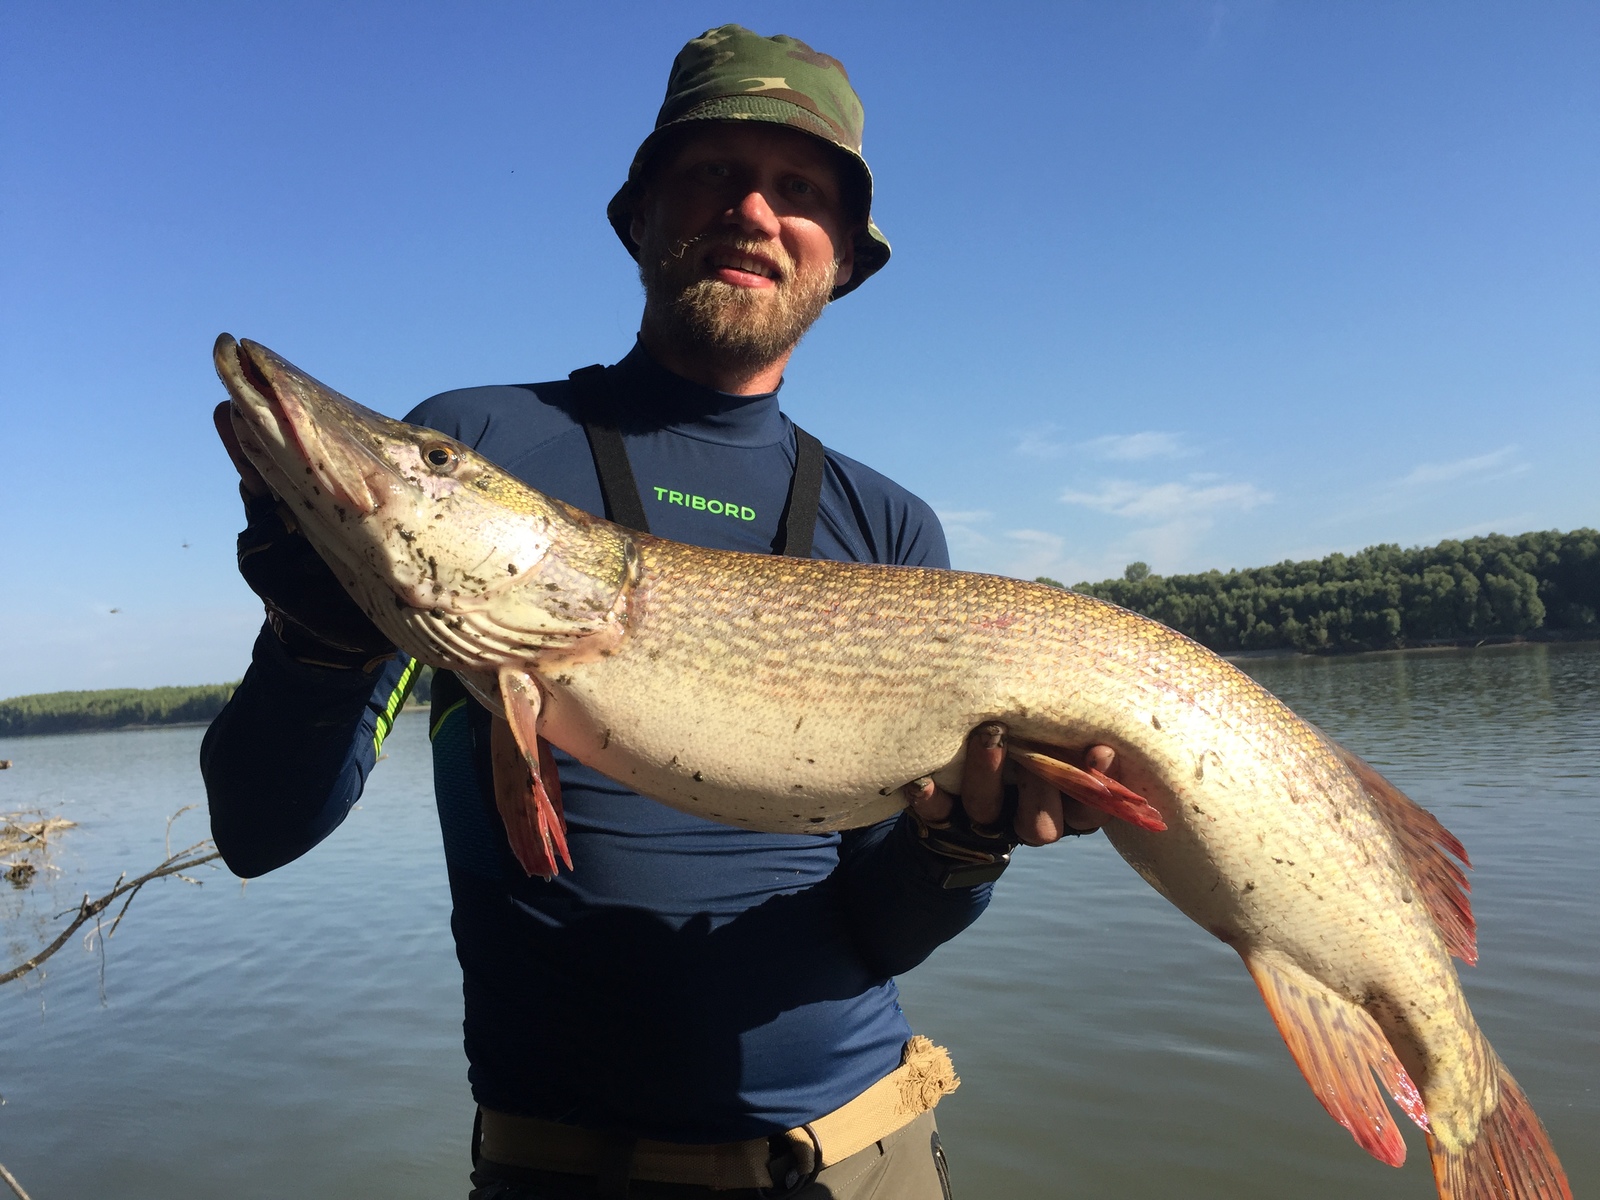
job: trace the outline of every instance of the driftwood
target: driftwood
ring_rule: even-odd
[[[0,878],[21,889],[32,883],[41,868],[52,869],[46,861],[51,835],[75,827],[75,822],[59,817],[48,817],[39,811],[0,814],[0,856],[12,856],[0,859]]]
[[[65,945],[75,932],[93,920],[96,928],[89,936],[91,940],[98,934],[104,939],[113,935],[138,892],[149,882],[171,875],[197,885],[202,882],[184,873],[220,857],[211,839],[205,839],[177,852],[171,850],[171,827],[176,818],[193,806],[186,806],[167,820],[167,858],[153,869],[131,880],[123,873],[108,893],[93,899],[86,893],[76,910],[66,910],[74,914],[73,919],[51,943],[29,958],[0,974],[0,986],[33,971]],[[119,900],[124,902],[109,928],[101,932],[99,917]]]
[[[0,1164],[0,1181],[3,1181],[20,1200],[32,1200],[29,1195],[4,1164]]]

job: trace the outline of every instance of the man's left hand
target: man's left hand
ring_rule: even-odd
[[[974,825],[991,826],[1000,818],[1004,805],[1005,727],[998,723],[985,723],[969,734],[960,795],[955,797],[927,778],[905,785],[904,792],[912,810],[921,820],[937,826],[947,822],[958,803]],[[1048,845],[1064,837],[1096,831],[1106,820],[1105,815],[1060,792],[1028,771],[1019,771],[1017,780],[1018,798],[1014,827],[1017,839],[1029,846]],[[1082,767],[1111,775],[1115,757],[1112,747],[1096,744],[1084,751]]]

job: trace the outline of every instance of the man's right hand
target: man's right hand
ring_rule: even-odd
[[[290,520],[258,471],[242,453],[230,418],[230,403],[223,402],[212,415],[219,436],[240,475],[247,522],[237,541],[238,568],[248,586],[263,600],[270,625],[295,659],[309,664],[350,669],[363,668],[394,653],[395,647],[348,595],[324,561]]]

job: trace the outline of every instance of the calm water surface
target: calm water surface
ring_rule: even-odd
[[[109,945],[74,943],[51,960],[46,976],[0,987],[0,1156],[37,1199],[314,1196],[461,1197],[471,1111],[459,1038],[460,1000],[422,718],[401,719],[365,801],[334,837],[303,860],[245,887],[222,871],[203,871],[199,888],[169,879],[146,889]],[[1411,1162],[1397,1172],[1366,1158],[1310,1097],[1236,956],[1193,926],[1135,877],[1100,838],[1021,855],[980,924],[901,981],[913,1025],[951,1048],[965,1085],[939,1109],[960,1200],[1181,1197],[1236,1200],[1432,1196],[1422,1139],[1408,1125]],[[1600,922],[1600,646],[1578,645],[1249,663],[1251,672],[1441,816],[1472,852],[1482,965],[1462,972],[1476,1015],[1549,1126],[1579,1196],[1600,1195]],[[0,888],[0,948],[8,962],[39,945],[54,914],[163,858],[166,816],[203,799],[195,766],[199,729],[0,740],[15,768],[0,775],[0,811],[38,806],[78,820],[53,857],[59,871],[25,893]],[[205,836],[203,810],[178,819],[174,846]]]

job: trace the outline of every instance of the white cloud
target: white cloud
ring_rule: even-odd
[[[1434,536],[1431,541],[1451,540],[1475,537],[1495,533],[1514,535],[1528,530],[1536,519],[1535,513],[1524,513],[1519,515],[1505,516],[1442,532]]]
[[[1006,531],[1006,537],[1016,545],[1016,551],[1008,557],[1007,573],[1019,578],[1032,579],[1043,575],[1059,579],[1066,560],[1062,554],[1066,543],[1061,536],[1043,531],[1027,529]]]
[[[1060,497],[1061,501],[1130,519],[1162,522],[1178,519],[1190,519],[1221,511],[1247,511],[1273,500],[1271,494],[1249,483],[1209,483],[1200,485],[1176,481],[1157,484],[1145,484],[1124,480],[1111,480],[1094,491],[1065,490]]]
[[[1494,452],[1444,463],[1424,463],[1417,466],[1399,481],[1399,487],[1421,487],[1450,482],[1474,476],[1501,476],[1516,473],[1527,469],[1527,464],[1511,461],[1519,448],[1515,445],[1508,445]]]
[[[960,562],[985,559],[992,547],[991,539],[979,527],[992,520],[992,512],[985,510],[947,510],[935,506],[935,512],[944,530],[947,544],[953,560]]]
[[[1095,457],[1106,460],[1127,462],[1184,458],[1196,452],[1184,442],[1183,435],[1159,431],[1146,431],[1124,435],[1106,435],[1086,441],[1083,448]]]
[[[1025,457],[1044,459],[1060,457],[1072,448],[1073,444],[1060,435],[1059,426],[1048,425],[1036,429],[1024,431],[1015,447],[1015,453]]]
[[[1156,431],[1106,435],[1082,440],[1075,439],[1057,425],[1049,424],[1024,432],[1015,448],[1017,454],[1027,457],[1049,459],[1071,454],[1111,461],[1132,462],[1189,457],[1197,452],[1186,443],[1184,435],[1172,432]]]
[[[1272,502],[1274,495],[1252,483],[1228,480],[1214,473],[1207,472],[1162,482],[1141,482],[1125,479],[1110,479],[1090,488],[1068,488],[1060,494],[1061,501],[1127,521],[1133,525],[1098,555],[1089,572],[1073,573],[1072,578],[1102,579],[1120,574],[1125,563],[1144,560],[1162,573],[1187,568],[1207,541],[1220,515],[1247,512]]]
[[[946,532],[954,564],[961,569],[987,571],[1023,578],[1047,576],[1069,583],[1118,577],[1129,562],[1146,561],[1162,573],[1192,568],[1220,519],[1273,502],[1274,495],[1252,483],[1230,480],[1213,472],[1194,472],[1169,481],[1143,482],[1118,477],[1057,493],[1061,502],[1107,516],[1110,521],[1079,515],[1061,528],[1005,527],[1005,513],[935,506]],[[1164,443],[1148,440],[1130,443],[1140,454],[1159,446],[1174,452],[1182,444],[1173,436]],[[1126,441],[1120,438],[1110,449],[1123,453]]]

